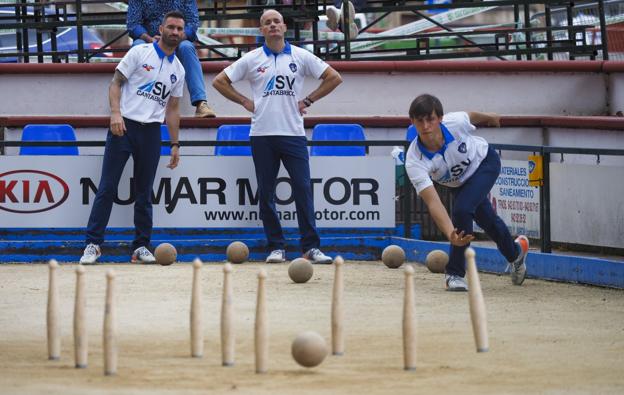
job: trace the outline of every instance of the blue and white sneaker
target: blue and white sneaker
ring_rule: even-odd
[[[95,264],[97,260],[101,255],[101,251],[99,245],[91,243],[86,246],[82,256],[80,259],[80,264],[87,265],[91,265]]]
[[[157,261],[153,255],[146,247],[143,246],[138,248],[133,252],[131,259],[131,263],[143,263],[147,264],[154,263]]]
[[[282,263],[286,261],[286,257],[285,250],[281,249],[276,249],[278,250],[273,250],[266,259],[266,263]]]
[[[529,241],[527,237],[523,235],[516,237],[515,242],[519,247],[520,253],[514,262],[509,263],[512,284],[517,285],[521,285],[525,279],[527,270],[526,265],[526,259],[529,249]]]
[[[330,257],[321,252],[318,248],[313,248],[309,250],[303,255],[304,258],[308,260],[313,264],[331,264],[334,260]]]
[[[465,278],[457,275],[450,275],[446,274],[445,279],[446,291],[455,292],[464,292],[468,291],[468,286]]]

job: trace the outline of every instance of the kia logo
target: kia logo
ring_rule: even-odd
[[[37,170],[14,170],[0,174],[0,209],[6,211],[14,213],[37,213],[50,210],[60,205],[68,198],[69,192],[69,187],[62,179],[55,175],[50,173]]]

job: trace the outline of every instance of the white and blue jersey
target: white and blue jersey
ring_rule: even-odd
[[[407,173],[418,194],[419,192],[432,185],[434,181],[442,185],[455,188],[464,184],[475,172],[488,153],[488,144],[486,140],[472,134],[477,128],[470,123],[469,115],[465,112],[453,112],[443,116],[441,127],[444,139],[444,144],[438,152],[429,152],[420,142],[418,137],[413,140],[408,150],[405,166]]]
[[[318,80],[329,65],[309,52],[286,42],[282,52],[275,54],[265,45],[248,53],[226,68],[224,71],[232,83],[244,80],[250,81],[255,109],[252,118],[250,136],[268,136],[272,135],[293,136],[306,136],[302,117],[299,111],[298,102],[304,98],[301,94],[305,77],[311,76]]]
[[[174,54],[166,55],[157,44],[152,44],[142,44],[131,48],[118,65],[116,69],[127,78],[127,82],[122,85],[120,105],[121,113],[123,117],[142,123],[163,122],[165,117],[165,109],[170,97],[182,97],[185,75],[184,67]]]

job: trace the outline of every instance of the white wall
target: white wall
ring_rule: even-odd
[[[411,102],[418,94],[428,92],[439,96],[445,105],[445,111],[470,110],[492,111],[512,115],[601,115],[607,111],[607,99],[611,97],[621,103],[622,98],[610,88],[604,74],[597,73],[507,72],[462,73],[456,72],[434,73],[366,73],[342,72],[344,83],[332,94],[314,104],[308,113],[313,116],[356,116],[393,115],[406,116]],[[92,74],[0,74],[0,82],[3,92],[11,92],[0,97],[0,115],[11,116],[23,115],[27,116],[44,115],[54,116],[109,115],[107,91],[112,74]],[[214,74],[205,74],[209,104],[216,110],[218,116],[248,116],[247,112],[240,106],[226,100],[212,88],[211,83]],[[182,116],[193,116],[194,108],[190,105],[186,89],[182,109]],[[307,78],[304,92],[310,92],[319,82]],[[248,84],[240,83],[235,86],[243,92],[249,94]],[[623,85],[619,73],[614,80]]]
[[[573,165],[565,163],[551,163],[551,235],[553,241],[620,248],[624,248],[624,179],[622,167],[618,167],[602,165]]]
[[[613,73],[609,75],[609,114],[612,115],[619,113],[624,113],[624,73]]]

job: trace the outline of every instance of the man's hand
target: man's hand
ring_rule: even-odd
[[[490,115],[489,121],[488,119],[487,125],[491,127],[500,127],[500,115],[492,113],[488,115]]]
[[[125,124],[123,118],[120,113],[115,112],[111,114],[110,123],[110,129],[113,135],[119,136],[123,136],[126,129]]]
[[[451,244],[459,247],[467,245],[473,240],[474,240],[474,236],[470,234],[465,234],[464,230],[460,232],[455,228],[450,234],[448,238]]]
[[[243,100],[242,105],[246,110],[252,113],[255,111],[255,105],[253,101],[247,98]]]
[[[307,114],[307,111],[305,110],[307,107],[305,103],[302,100],[298,102],[298,106],[300,114],[303,115]]]
[[[152,43],[154,40],[155,39],[148,34],[147,33],[143,33],[139,38],[146,42],[147,43]]]
[[[481,126],[500,127],[500,115],[496,113],[492,113],[476,112],[472,111],[467,113],[471,123],[476,126]]]
[[[171,147],[171,152],[170,161],[168,165],[167,166],[168,168],[173,169],[177,167],[179,163],[179,148],[178,146],[175,146]]]

